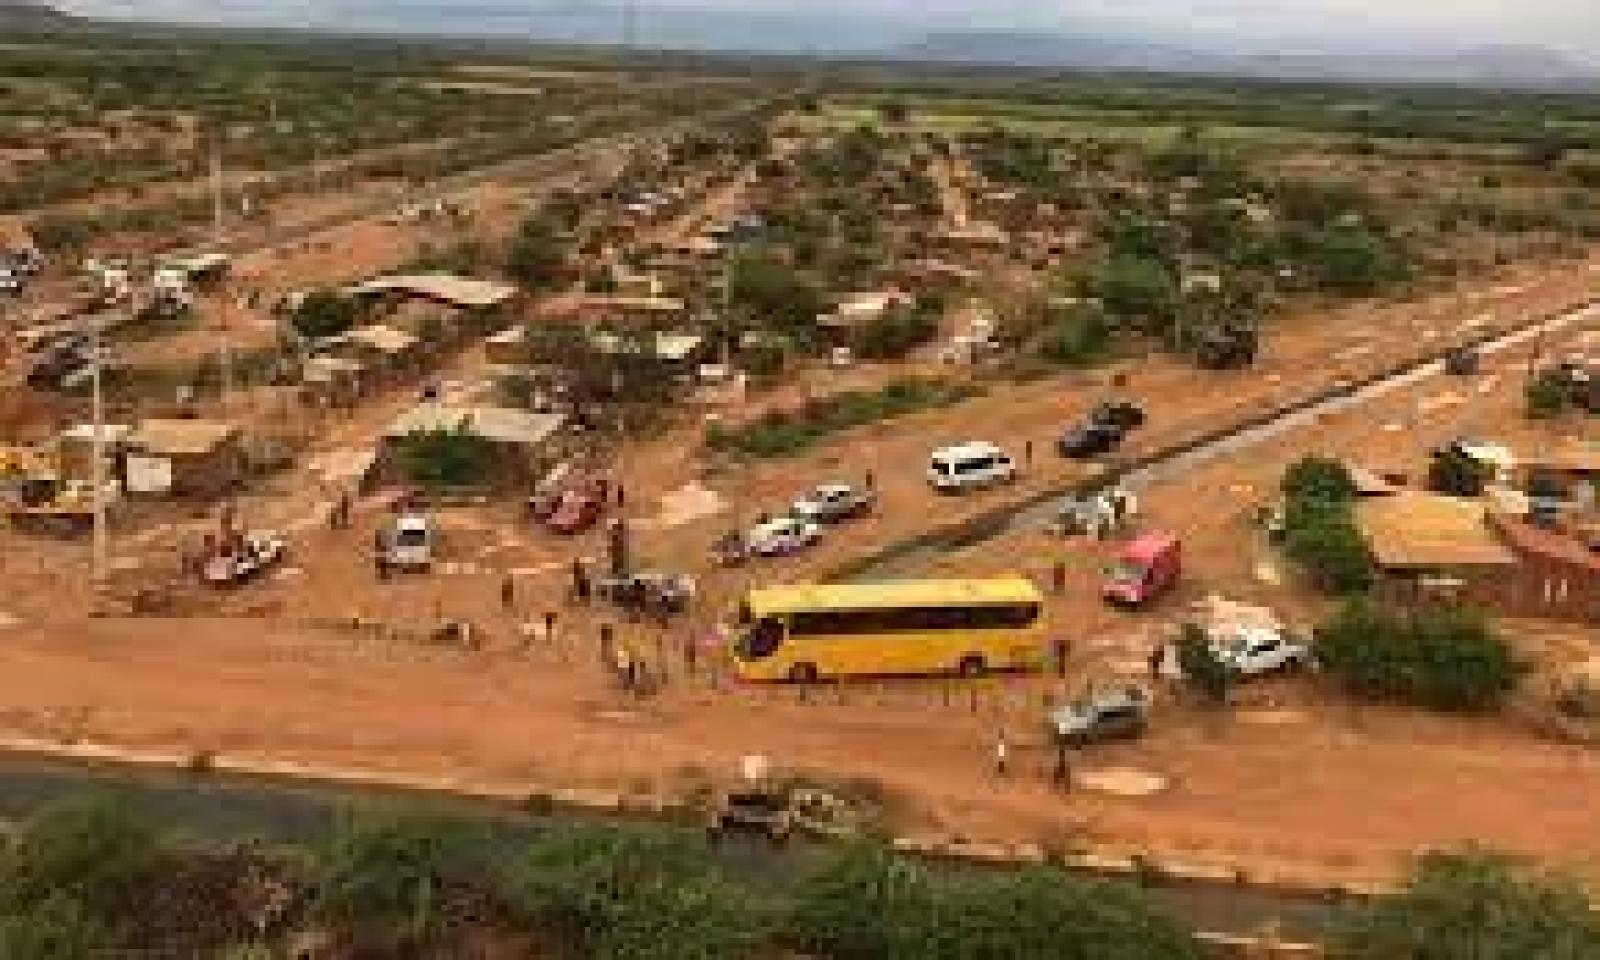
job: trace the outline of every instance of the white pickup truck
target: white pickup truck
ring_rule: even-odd
[[[1211,633],[1208,645],[1214,655],[1240,678],[1247,679],[1309,668],[1313,662],[1313,654],[1309,647],[1281,629],[1259,626],[1238,626]],[[1165,647],[1161,670],[1163,675],[1172,679],[1182,679],[1183,675],[1176,644]]]

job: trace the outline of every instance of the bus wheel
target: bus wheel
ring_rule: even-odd
[[[959,675],[965,678],[974,678],[981,677],[987,673],[987,666],[983,657],[978,655],[970,655],[963,658],[960,662],[958,668]]]
[[[819,676],[816,665],[808,663],[797,663],[792,666],[788,673],[789,682],[800,684],[808,684],[815,683]]]

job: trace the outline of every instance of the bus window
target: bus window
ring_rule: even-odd
[[[775,654],[783,642],[784,628],[782,621],[775,618],[764,618],[758,622],[740,638],[737,651],[740,658],[749,661],[764,659]]]

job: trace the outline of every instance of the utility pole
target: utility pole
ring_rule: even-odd
[[[104,408],[102,382],[102,321],[98,312],[88,315],[90,346],[91,397],[91,414],[92,428],[90,481],[93,489],[93,521],[91,575],[92,587],[97,594],[104,588],[108,577],[109,535],[107,521]]]
[[[211,157],[213,205],[213,227],[212,238],[213,252],[221,253],[224,230],[224,194],[221,134],[213,135]],[[233,391],[233,367],[230,341],[225,321],[219,328],[221,339],[221,389],[224,404]]]

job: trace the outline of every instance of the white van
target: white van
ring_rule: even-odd
[[[971,442],[937,450],[931,455],[927,478],[933,488],[942,492],[960,492],[1012,482],[1016,477],[1015,462],[998,446],[985,442]]]

